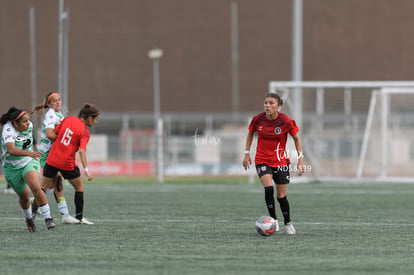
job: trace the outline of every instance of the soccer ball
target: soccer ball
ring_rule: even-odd
[[[256,222],[255,227],[256,231],[262,236],[264,236],[266,237],[271,235],[275,233],[276,231],[276,222],[272,217],[268,216],[260,216]]]

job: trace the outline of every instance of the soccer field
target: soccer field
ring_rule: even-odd
[[[47,231],[43,221],[37,218],[38,233],[31,233],[27,231],[22,212],[14,195],[0,194],[0,229],[1,235],[0,274],[212,274],[414,274],[414,184],[291,184],[288,188],[288,196],[291,206],[292,220],[298,233],[293,236],[285,235],[282,221],[280,232],[268,238],[260,237],[254,229],[255,220],[262,215],[267,215],[264,200],[263,189],[260,184],[235,183],[237,179],[210,180],[193,184],[172,180],[164,184],[155,184],[145,180],[98,178],[92,183],[86,183],[85,194],[85,215],[96,225],[62,225],[52,195],[47,195],[57,224],[55,230]],[[73,188],[65,184],[65,193],[71,213],[74,213]]]

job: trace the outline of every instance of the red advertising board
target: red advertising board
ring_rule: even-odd
[[[88,168],[94,176],[120,176],[141,175],[151,175],[152,169],[152,164],[148,161],[129,161],[131,162],[123,161],[112,160],[108,161],[88,161]]]

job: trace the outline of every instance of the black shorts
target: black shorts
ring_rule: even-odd
[[[74,170],[67,171],[69,170],[62,170],[46,163],[43,169],[43,176],[49,178],[53,178],[58,174],[56,173],[60,172],[64,179],[70,180],[75,178],[80,177],[80,171],[78,166],[76,166],[75,165]]]
[[[289,169],[290,171],[290,166],[288,165],[280,167],[272,167],[266,164],[260,164],[256,165],[256,170],[259,177],[260,179],[263,175],[267,174],[271,174],[274,182],[276,184],[289,184],[290,180],[290,174]]]

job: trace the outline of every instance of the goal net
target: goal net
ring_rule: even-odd
[[[269,91],[280,94],[286,103],[281,110],[297,122],[304,152],[304,162],[312,169],[305,174],[302,180],[316,181],[374,181],[409,181],[414,182],[414,169],[409,169],[414,161],[414,110],[414,81],[364,81],[350,82],[346,81],[336,82],[290,82],[271,81],[269,85]],[[294,150],[294,145],[291,140],[288,144],[288,150]]]
[[[414,101],[414,88],[383,88],[372,92],[366,125],[364,133],[360,157],[357,172],[357,178],[368,177],[377,177],[381,179],[400,181],[405,177],[414,177],[414,169],[412,169],[414,162],[414,111],[413,107]]]

